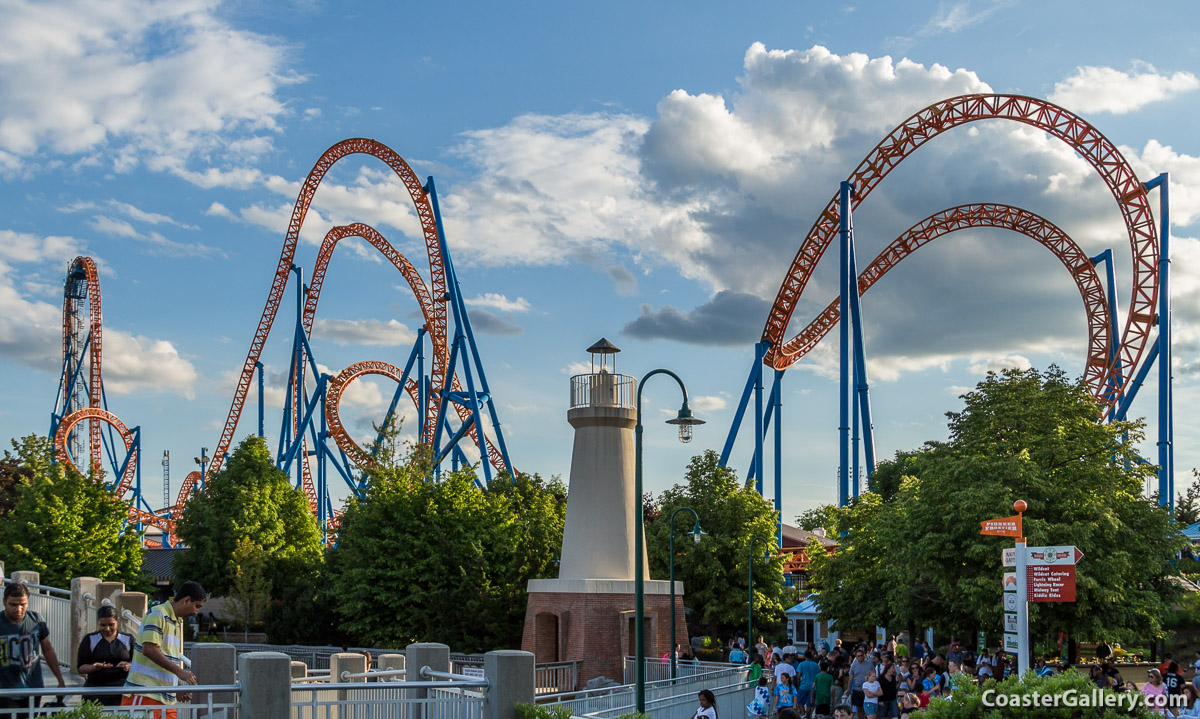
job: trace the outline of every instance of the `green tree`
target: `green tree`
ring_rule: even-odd
[[[265,580],[265,571],[266,559],[263,551],[247,537],[242,537],[238,541],[233,553],[234,574],[229,591],[229,596],[235,608],[236,617],[246,629],[263,620],[269,599],[268,586]]]
[[[835,531],[835,521],[836,505],[825,504],[813,507],[801,513],[796,519],[798,528],[811,532],[823,528],[827,533]]]
[[[412,641],[439,641],[466,652],[519,646],[526,603],[527,580],[551,575],[560,548],[565,510],[565,488],[557,478],[547,481],[528,473],[513,479],[503,473],[481,490],[471,469],[442,473],[438,481],[425,481],[425,467],[419,462],[372,470],[364,499],[347,503],[336,548],[330,552],[328,564],[342,629],[355,641],[369,645],[401,647]]]
[[[6,485],[0,505],[9,507],[0,524],[0,546],[5,547],[5,559],[9,568],[39,571],[43,585],[66,587],[74,576],[89,576],[111,581],[122,581],[133,587],[145,584],[141,573],[142,553],[140,533],[126,530],[127,504],[119,500],[102,484],[80,475],[69,463],[54,461],[53,447],[46,437],[31,435],[12,443],[15,454],[6,451],[3,467],[12,480]]]
[[[754,632],[777,633],[782,629],[785,589],[782,571],[783,563],[776,541],[776,515],[772,506],[751,487],[743,486],[732,469],[719,466],[719,457],[714,451],[707,451],[692,459],[685,474],[685,482],[663,492],[656,502],[660,513],[646,525],[647,550],[652,576],[668,578],[668,528],[670,514],[680,507],[690,507],[698,513],[702,529],[709,535],[696,545],[683,533],[691,529],[691,514],[684,512],[677,516],[675,550],[675,578],[684,583],[686,604],[697,613],[699,624],[712,636],[726,635],[747,626],[749,562],[754,562]],[[757,536],[769,541],[769,548],[760,542],[750,543]]]
[[[821,589],[820,605],[829,617],[845,623],[897,625],[907,628],[930,626],[962,636],[980,629],[998,635],[1001,619],[1000,552],[1010,541],[978,534],[981,519],[1011,515],[1014,499],[1030,503],[1023,528],[1030,545],[1076,545],[1085,555],[1077,568],[1076,603],[1040,603],[1030,607],[1031,635],[1048,638],[1057,632],[1122,641],[1140,640],[1162,633],[1162,620],[1178,590],[1169,578],[1178,572],[1172,561],[1183,542],[1164,511],[1141,496],[1143,482],[1155,469],[1138,464],[1133,448],[1142,436],[1141,423],[1098,423],[1100,409],[1081,384],[1071,382],[1055,367],[1043,373],[1032,370],[991,374],[966,396],[964,411],[949,414],[950,440],[945,443],[929,443],[919,452],[901,455],[903,477],[891,502],[869,493],[837,514],[838,529],[845,532],[837,554],[814,558],[811,576]]]
[[[1185,527],[1200,521],[1200,471],[1193,469],[1193,481],[1183,493],[1179,494],[1175,509],[1175,520],[1178,525]]]
[[[205,487],[187,502],[176,525],[177,534],[190,549],[175,556],[174,569],[177,578],[198,581],[210,592],[220,595],[229,591],[236,575],[237,563],[232,559],[240,541],[249,540],[262,551],[267,591],[274,597],[298,577],[310,575],[323,558],[320,533],[304,493],[291,485],[287,476],[273,464],[270,451],[262,438],[252,435],[241,442],[229,457],[223,470],[208,478]]]

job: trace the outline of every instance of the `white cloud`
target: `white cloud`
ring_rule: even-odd
[[[1028,370],[1033,366],[1029,359],[1020,355],[1008,355],[1006,356],[981,358],[970,365],[967,370],[974,375],[985,375],[990,372],[1000,372],[1007,369]]]
[[[106,328],[104,332],[104,363],[103,368],[104,384],[107,391],[113,395],[129,394],[136,391],[175,392],[189,399],[194,399],[197,376],[195,368],[190,362],[182,357],[172,343]]]
[[[494,293],[485,293],[465,300],[467,306],[489,307],[502,312],[515,312],[519,313],[528,312],[531,308],[530,303],[521,296],[513,300],[508,299],[504,294]]]
[[[40,236],[8,230],[0,230],[0,259],[7,260],[16,263],[34,263],[51,262],[60,263],[63,267],[75,257],[85,253],[85,244],[80,240],[66,236]]]
[[[80,157],[88,164],[97,160],[120,172],[143,164],[190,178],[186,165],[195,158],[239,164],[238,142],[278,130],[277,121],[287,110],[276,94],[281,86],[301,80],[284,70],[285,50],[275,40],[232,27],[219,17],[217,0],[115,0],[98,4],[87,0],[31,1],[11,0],[6,3],[0,33],[0,149],[6,167],[37,166],[48,153]]]
[[[1153,66],[1138,62],[1129,73],[1111,67],[1079,66],[1075,74],[1057,83],[1049,97],[1050,101],[1081,113],[1105,113],[1122,114],[1137,110],[1151,103],[1163,101],[1200,88],[1200,80],[1190,72],[1178,71],[1170,75],[1159,74]]]
[[[405,325],[393,319],[386,322],[374,319],[362,320],[345,320],[316,318],[312,335],[316,339],[327,339],[341,345],[351,344],[381,346],[400,346],[413,344],[416,339],[416,333]]]
[[[54,271],[59,278],[68,260],[84,252],[83,244],[70,238],[49,237],[44,238],[8,231],[0,231],[0,288],[0,356],[57,376],[61,365],[61,343],[62,321],[61,295],[52,302],[30,298],[23,290],[31,284],[25,281],[19,288],[15,281],[36,275],[38,265],[58,265]],[[114,396],[136,391],[173,392],[192,399],[197,378],[196,370],[169,341],[133,335],[111,326],[104,326],[104,376],[105,390]],[[23,264],[19,272],[15,263]]]
[[[721,396],[709,395],[700,395],[689,398],[692,409],[699,414],[712,413],[724,409],[727,405],[727,400]]]

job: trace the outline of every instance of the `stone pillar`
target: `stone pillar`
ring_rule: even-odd
[[[36,585],[40,584],[40,573],[35,571],[28,571],[16,570],[11,573],[10,579],[15,583],[23,582],[32,585]],[[31,588],[29,593],[42,593]]]
[[[221,643],[195,643],[185,653],[191,661],[191,671],[196,675],[198,683],[202,685],[228,685],[237,683],[237,653],[234,645]],[[213,703],[231,703],[236,699],[232,693],[221,692],[213,695]],[[196,701],[204,701],[206,696],[196,696]],[[204,710],[200,710],[199,717],[207,716]]]
[[[291,677],[292,679],[303,678],[307,678],[308,666],[304,662],[298,661],[291,661],[290,665]]]
[[[133,634],[136,638],[138,627],[123,619],[125,609],[129,611],[140,621],[147,611],[147,597],[145,593],[137,592],[122,592],[116,595],[116,606],[118,614],[123,620],[119,624],[119,630]]]
[[[330,683],[366,683],[366,677],[342,678],[343,673],[357,674],[367,672],[368,664],[366,655],[354,652],[332,654],[329,659],[330,675]],[[336,719],[356,716],[355,712],[346,710],[342,707],[330,707],[328,719]],[[337,692],[337,700],[341,702],[360,698],[362,694],[340,688]]]
[[[290,659],[286,654],[275,652],[249,652],[238,657],[238,675],[241,687],[240,706],[240,716],[256,719],[291,719],[291,692]]]
[[[96,630],[97,623],[96,616],[98,587],[100,583],[98,579],[90,577],[76,577],[71,580],[71,605],[70,644],[68,649],[73,655],[69,657],[60,657],[60,661],[64,660],[68,662],[71,673],[78,675],[75,653],[82,642],[84,636]]]
[[[404,654],[394,653],[381,654],[378,658],[378,671],[388,671],[405,670],[406,666],[406,659]],[[393,676],[389,677],[381,678],[380,681],[404,681],[404,676]]]
[[[106,600],[114,606],[117,606],[117,598],[124,590],[124,582],[100,582],[97,595],[97,605],[104,604]]]
[[[521,703],[533,705],[535,698],[535,656],[530,652],[510,650],[488,651],[484,656],[484,673],[490,684],[486,690],[483,719],[515,719],[516,715],[515,705]]]
[[[406,682],[429,681],[421,675],[421,670],[426,667],[434,671],[449,672],[450,665],[449,656],[449,646],[439,643],[415,643],[407,646],[405,652]],[[419,688],[408,692],[408,697],[419,700],[428,698],[430,690]],[[426,705],[421,704],[415,707],[411,719],[424,719],[428,714]]]

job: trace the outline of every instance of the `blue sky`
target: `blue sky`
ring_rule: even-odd
[[[36,2],[5,0],[0,15],[0,362],[6,377],[0,434],[18,436],[47,428],[60,366],[61,278],[72,256],[87,254],[101,265],[105,320],[105,377],[111,410],[143,434],[145,491],[160,504],[162,450],[172,451],[172,496],[201,446],[214,447],[268,289],[299,183],[325,148],[349,136],[378,138],[438,182],[448,235],[514,461],[523,470],[566,476],[569,468],[568,378],[591,342],[604,335],[623,349],[617,369],[637,376],[664,365],[683,376],[707,425],[684,447],[664,425],[647,428],[647,486],[657,492],[678,481],[691,454],[722,445],[770,303],[814,216],[873,145],[910,114],[938,99],[969,92],[1021,93],[1050,99],[1085,117],[1117,144],[1142,179],[1172,172],[1178,485],[1199,462],[1192,417],[1200,316],[1200,160],[1193,129],[1200,102],[1199,10],[1190,2],[1164,2],[1133,10],[1128,4],[1068,2],[758,3],[496,3]],[[945,417],[988,368],[1059,365],[1075,376],[1082,371],[1087,329],[1077,291],[1051,255],[1025,238],[991,230],[955,233],[908,259],[863,298],[879,456],[945,437]],[[855,216],[860,257],[870,258],[916,220],[959,203],[989,201],[1021,205],[1054,221],[1090,253],[1114,248],[1124,308],[1130,283],[1130,251],[1115,206],[1089,168],[1065,146],[1027,129],[982,122],[938,137],[891,174]],[[318,362],[334,371],[365,358],[403,363],[419,320],[401,278],[357,240],[338,251],[327,277],[313,342]],[[834,498],[837,457],[836,349],[829,341],[787,373],[784,387],[784,518]],[[320,239],[331,225],[360,221],[373,225],[428,274],[410,203],[379,162],[354,158],[338,164],[318,193],[295,261],[309,270]],[[272,385],[267,427],[277,426],[292,320],[286,302],[264,355]],[[344,400],[344,420],[362,438],[393,391],[383,382],[363,381]],[[789,336],[837,294],[831,252],[804,293]],[[679,401],[669,382],[658,380],[646,390],[647,416],[667,418]],[[1155,417],[1154,381],[1149,382],[1133,413]],[[735,451],[734,466],[744,473],[750,452],[748,434]],[[237,436],[254,431],[251,410]],[[1153,457],[1154,421],[1144,452]]]

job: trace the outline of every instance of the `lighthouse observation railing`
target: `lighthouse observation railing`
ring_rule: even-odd
[[[571,378],[571,399],[570,408],[593,406],[633,409],[635,405],[636,389],[636,380],[631,376],[602,372],[600,373],[576,375]]]

